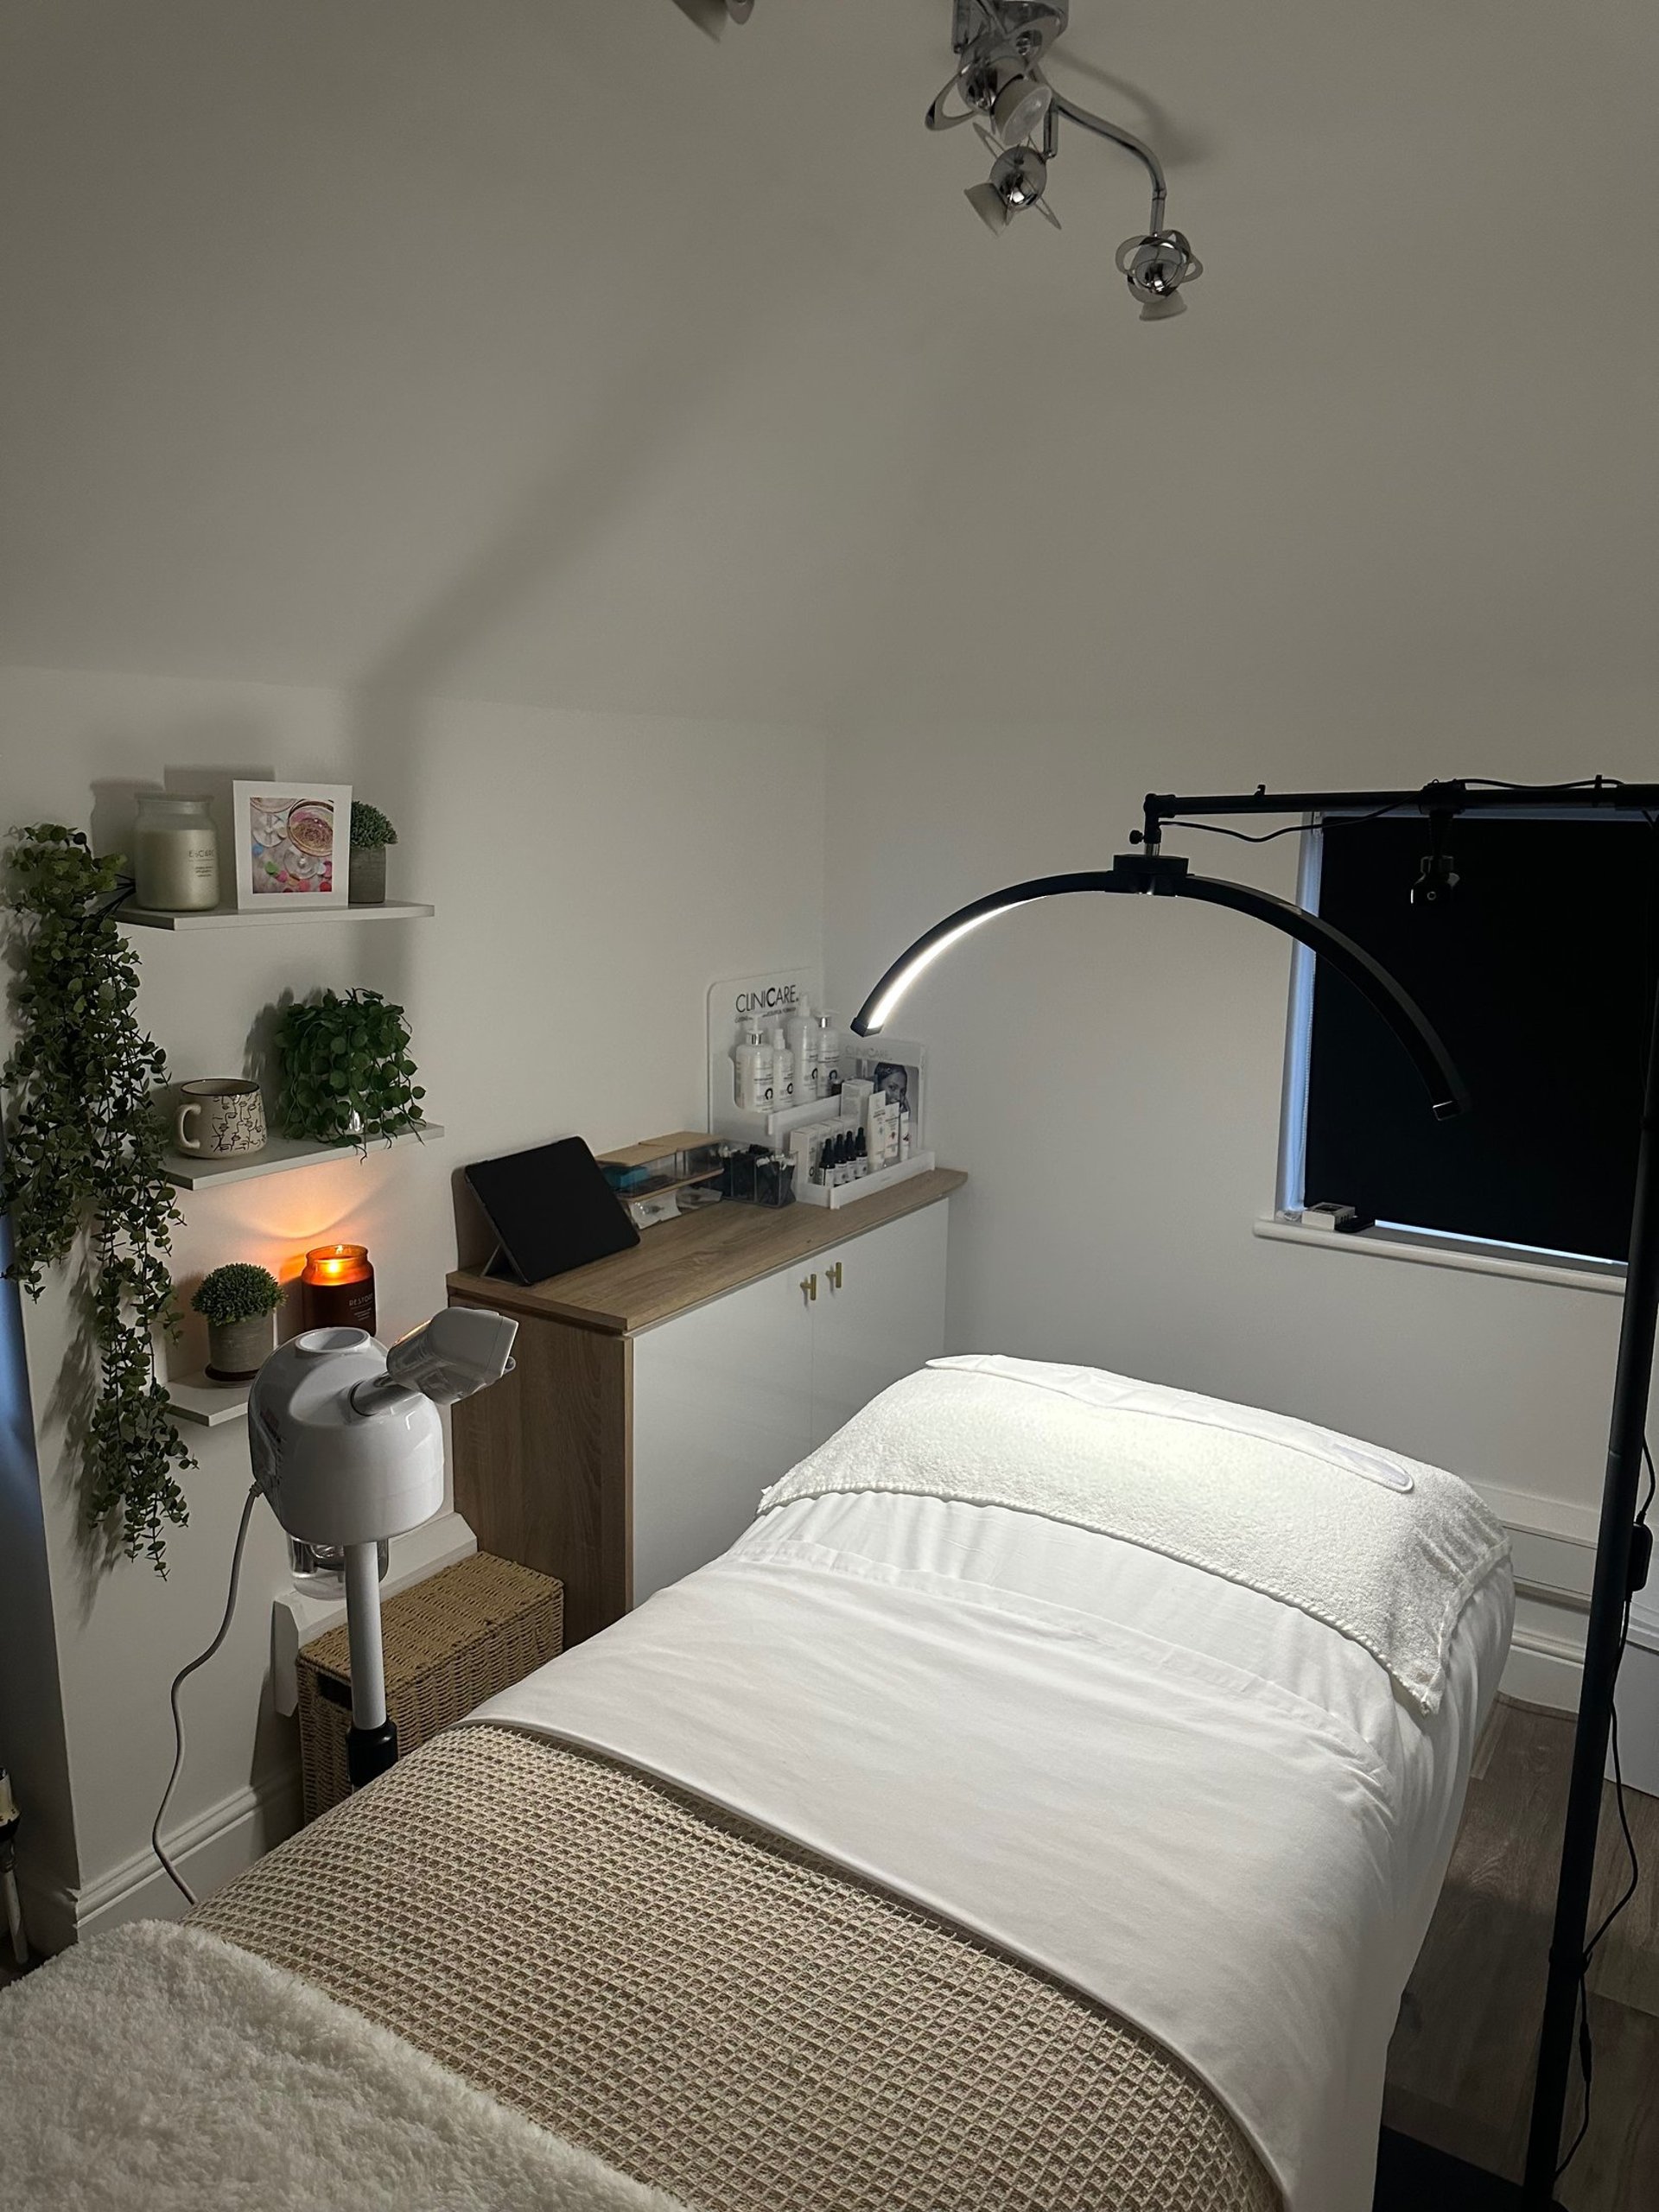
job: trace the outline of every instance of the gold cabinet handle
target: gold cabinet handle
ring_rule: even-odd
[[[809,1302],[815,1302],[817,1295],[817,1274],[814,1273],[801,1280],[800,1287],[805,1300]]]
[[[839,1291],[842,1286],[842,1263],[838,1261],[827,1267],[826,1273],[832,1290]]]

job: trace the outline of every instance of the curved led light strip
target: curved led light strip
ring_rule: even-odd
[[[1119,855],[1110,870],[1082,871],[1031,880],[989,894],[947,917],[912,944],[885,972],[850,1025],[856,1034],[872,1037],[886,1027],[898,1004],[918,976],[965,936],[1001,914],[1041,899],[1085,892],[1186,898],[1247,914],[1306,945],[1354,984],[1388,1024],[1419,1071],[1436,1119],[1449,1119],[1469,1109],[1469,1095],[1444,1045],[1421,1010],[1381,964],[1358,944],[1321,918],[1271,894],[1230,882],[1191,875],[1185,861],[1171,856]]]

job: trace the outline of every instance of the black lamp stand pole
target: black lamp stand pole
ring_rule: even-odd
[[[1656,997],[1645,1072],[1637,1170],[1593,1581],[1524,2177],[1519,2202],[1530,2212],[1547,2212],[1554,2204],[1573,2057],[1624,1617],[1636,1567],[1638,1585],[1648,1561],[1635,1544],[1659,1306],[1659,1001]],[[1488,789],[1458,782],[1432,783],[1414,791],[1225,795],[1190,798],[1149,793],[1140,841],[1155,854],[1163,826],[1177,817],[1215,814],[1398,811],[1442,822],[1465,813],[1526,811],[1580,818],[1617,812],[1659,813],[1659,787],[1596,779],[1592,785],[1541,790]]]
[[[1378,2194],[1425,2212],[1518,2205],[1531,2212],[1554,2208],[1586,1950],[1605,1775],[1627,1601],[1645,1578],[1650,1540],[1636,1528],[1659,1309],[1659,998],[1656,998],[1645,1073],[1638,1160],[1596,1560],[1523,2185],[1515,2185],[1385,2133],[1383,2166],[1393,2173]],[[1575,784],[1535,786],[1445,780],[1404,791],[1267,792],[1146,796],[1136,855],[1120,855],[1111,868],[1036,879],[992,894],[947,918],[909,948],[883,976],[851,1025],[858,1035],[876,1034],[910,977],[968,928],[1019,905],[1063,893],[1089,892],[1173,895],[1231,907],[1299,939],[1347,975],[1388,1022],[1423,1075],[1437,1116],[1462,1110],[1463,1089],[1439,1039],[1397,982],[1370,955],[1319,917],[1247,887],[1191,876],[1185,861],[1161,854],[1163,829],[1200,816],[1418,816],[1428,823],[1433,849],[1425,873],[1441,863],[1443,832],[1454,817],[1477,812],[1529,815],[1551,819],[1640,815],[1659,830],[1659,785],[1630,785],[1600,777]]]
[[[1630,1236],[1594,1576],[1525,2176],[1524,2201],[1529,2208],[1552,2204],[1570,2073],[1624,1615],[1631,1590],[1636,1517],[1642,1484],[1646,1422],[1659,1314],[1659,1001],[1657,998],[1647,1064]]]

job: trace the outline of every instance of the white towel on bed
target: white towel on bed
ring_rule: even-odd
[[[1508,1536],[1466,1484],[1446,1471],[1294,1420],[1086,1368],[977,1356],[941,1361],[891,1387],[764,1495],[763,1510],[831,1492],[874,1491],[929,1495],[1039,1513],[1163,1553],[1296,1606],[1363,1646],[1424,1713],[1433,1713],[1443,1696],[1446,1645],[1471,1592],[1509,1557]]]

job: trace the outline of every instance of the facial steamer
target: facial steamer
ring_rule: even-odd
[[[343,1548],[352,1681],[352,1722],[347,1738],[347,1774],[357,1789],[387,1769],[397,1757],[396,1729],[386,1713],[378,1584],[378,1543],[416,1527],[442,1510],[445,1458],[438,1408],[472,1395],[509,1372],[517,1322],[490,1310],[450,1307],[385,1349],[360,1329],[322,1328],[304,1333],[275,1352],[258,1371],[248,1402],[252,1478],[236,1538],[225,1614],[213,1643],[175,1676],[169,1692],[176,1738],[174,1766],[152,1829],[152,1847],[165,1871],[191,1905],[198,1901],[162,1846],[160,1829],[185,1757],[179,1694],[183,1682],[220,1649],[233,1616],[243,1549],[254,1503],[263,1493],[288,1534],[314,1545]]]
[[[324,1328],[305,1332],[272,1354],[258,1372],[249,1401],[249,1436],[255,1482],[290,1535],[315,1545],[343,1548],[353,1707],[346,1759],[352,1785],[359,1788],[396,1761],[397,1738],[385,1707],[378,1585],[378,1542],[412,1529],[442,1510],[445,1453],[438,1408],[487,1387],[508,1370],[518,1323],[491,1311],[450,1307],[385,1350],[360,1329]]]

